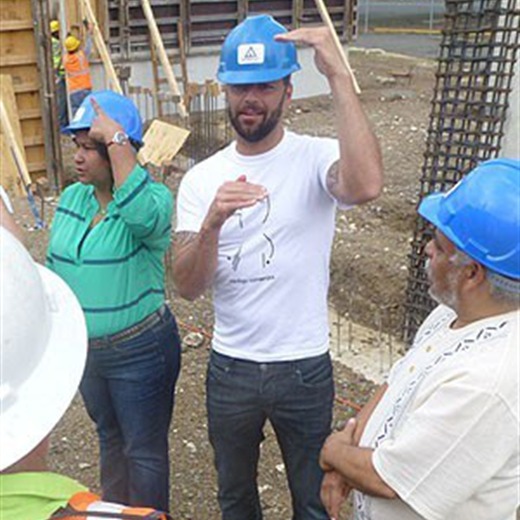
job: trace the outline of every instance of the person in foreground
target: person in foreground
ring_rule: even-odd
[[[351,419],[344,430],[329,436],[322,450],[320,462],[326,473],[322,488],[322,498],[332,518],[338,518],[339,509],[350,489],[355,489],[355,518],[359,520],[514,520],[520,500],[520,420],[519,416],[520,376],[520,160],[496,159],[482,163],[447,193],[427,196],[419,206],[419,214],[436,227],[434,237],[426,247],[431,297],[440,303],[418,330],[412,349],[391,370],[387,386],[381,388],[357,421]]]
[[[9,230],[2,226],[0,230],[0,262],[1,290],[0,322],[2,327],[0,351],[1,360],[0,389],[0,519],[5,520],[32,520],[85,518],[89,513],[96,514],[96,518],[136,518],[166,520],[169,516],[147,508],[129,508],[119,504],[105,502],[74,480],[49,470],[47,460],[51,431],[63,415],[76,392],[84,369],[87,353],[87,331],[84,317],[79,303],[66,283],[48,269],[35,263],[22,245]]]
[[[224,85],[230,119],[236,134],[236,141],[189,171],[182,181],[178,198],[178,217],[175,240],[174,279],[181,295],[191,300],[213,287],[216,320],[207,377],[207,399],[209,438],[214,449],[218,480],[218,498],[224,520],[257,520],[262,518],[256,476],[264,424],[270,420],[281,448],[291,493],[295,520],[327,519],[318,494],[323,474],[318,464],[319,450],[330,431],[334,390],[331,362],[328,351],[327,293],[329,282],[329,261],[337,206],[345,208],[377,198],[382,186],[382,168],[378,143],[365,116],[350,77],[326,27],[288,31],[268,15],[248,17],[228,35],[222,49],[218,78]],[[294,41],[313,46],[317,67],[328,80],[337,115],[337,140],[298,135],[284,129],[282,119],[292,97],[291,74],[299,70]]]
[[[168,433],[174,402],[174,389],[180,368],[180,340],[175,320],[165,303],[164,284],[164,255],[169,246],[173,203],[171,193],[165,185],[153,181],[148,172],[137,163],[136,152],[142,142],[142,122],[136,107],[129,99],[110,91],[95,92],[85,99],[68,128],[77,147],[74,159],[79,181],[63,191],[53,220],[46,264],[67,282],[77,296],[86,315],[89,340],[87,365],[80,388],[88,413],[95,423],[100,441],[101,483],[104,499],[134,505],[144,505],[167,511],[169,506],[169,470]]]

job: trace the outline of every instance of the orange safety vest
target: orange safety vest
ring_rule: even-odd
[[[49,520],[84,520],[97,518],[102,519],[127,520],[172,520],[171,516],[153,509],[144,507],[129,507],[118,504],[105,502],[101,500],[99,496],[93,493],[88,492],[79,492],[73,495],[66,507],[62,508],[52,515]]]
[[[67,53],[63,59],[63,64],[66,74],[66,79],[67,89],[69,94],[80,90],[92,89],[92,84],[90,75],[89,62],[87,57],[84,51],[80,49],[74,53]]]

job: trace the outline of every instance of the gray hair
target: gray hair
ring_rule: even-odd
[[[484,269],[486,274],[486,278],[489,284],[491,297],[497,302],[511,306],[520,306],[520,279],[513,279],[500,274],[480,264]],[[449,259],[452,264],[459,267],[464,266],[476,261],[457,248],[455,252]]]

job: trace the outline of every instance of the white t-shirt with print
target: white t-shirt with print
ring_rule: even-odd
[[[440,306],[433,311],[419,330],[411,351],[394,366],[390,374],[388,389],[368,422],[360,445],[374,448],[373,463],[379,475],[399,495],[400,499],[388,500],[355,493],[356,520],[512,520],[516,518],[515,510],[520,501],[520,427],[519,410],[520,336],[520,312],[514,312],[478,321],[460,329],[450,329],[456,314],[446,306]]]
[[[308,358],[328,351],[327,295],[329,283],[329,259],[334,230],[336,203],[326,189],[326,173],[340,155],[337,140],[299,135],[286,131],[282,140],[276,147],[263,154],[248,156],[239,154],[234,143],[191,169],[182,180],[177,201],[177,231],[198,232],[219,187],[224,183],[245,174],[247,181],[266,187],[269,197],[253,207],[237,211],[223,226],[219,239],[218,264],[214,285],[215,326],[213,348],[224,355],[259,362],[281,361]]]

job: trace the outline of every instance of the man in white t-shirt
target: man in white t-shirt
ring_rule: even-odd
[[[249,17],[228,35],[222,49],[218,78],[225,86],[230,120],[236,132],[236,142],[196,166],[184,177],[179,190],[175,246],[174,277],[181,295],[191,300],[213,287],[216,320],[207,380],[208,433],[215,453],[219,487],[219,501],[224,520],[257,520],[263,518],[255,479],[265,420],[270,419],[282,451],[293,502],[294,520],[324,520],[328,518],[318,495],[323,474],[318,462],[320,447],[330,431],[334,388],[328,348],[327,299],[330,254],[336,206],[349,207],[378,197],[382,186],[382,168],[379,148],[353,87],[352,80],[326,28],[300,29],[289,33],[269,15]],[[292,96],[291,74],[299,69],[294,41],[314,46],[317,66],[329,82],[337,119],[338,140],[296,135],[283,129],[282,118]]]
[[[520,500],[520,382],[520,159],[495,159],[483,163],[447,193],[430,195],[422,201],[418,212],[437,228],[426,249],[431,296],[440,303],[422,325],[408,354],[392,368],[387,385],[380,389],[358,419],[349,421],[344,431],[330,435],[322,450],[321,465],[327,471],[322,488],[322,497],[331,517],[337,518],[341,504],[351,488],[355,489],[355,520],[514,520]]]

